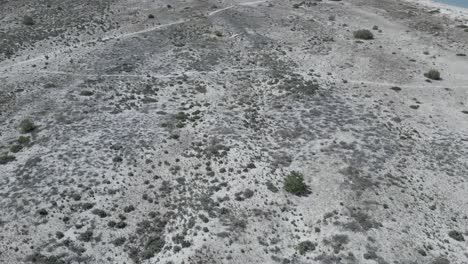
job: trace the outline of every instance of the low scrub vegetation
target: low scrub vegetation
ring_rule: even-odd
[[[20,136],[17,141],[20,145],[26,145],[30,143],[30,137],[22,136]]]
[[[425,72],[424,76],[432,80],[441,80],[441,76],[439,71],[434,69],[429,70],[426,74]]]
[[[286,176],[284,183],[284,189],[288,192],[297,195],[303,195],[307,193],[308,186],[304,183],[304,178],[302,173],[296,172],[294,171],[290,173],[290,174]]]
[[[354,32],[353,34],[356,39],[369,40],[375,39],[373,33],[369,30],[365,29],[361,29]]]
[[[23,21],[22,21],[24,25],[31,26],[35,24],[35,23],[32,17],[28,16],[24,16],[23,19]]]
[[[15,160],[15,157],[13,156],[7,155],[9,154],[3,153],[5,154],[0,154],[0,165],[6,164],[10,162]]]
[[[10,147],[10,151],[13,153],[18,153],[23,147],[19,144],[15,144]]]
[[[296,248],[299,253],[299,254],[303,255],[308,252],[311,251],[315,250],[315,244],[312,242],[307,240],[307,241],[300,242],[296,247]]]
[[[83,96],[92,96],[94,93],[92,91],[84,90],[80,92],[80,95]]]
[[[36,127],[33,122],[29,119],[24,119],[20,124],[20,132],[24,134],[29,133],[36,129]]]

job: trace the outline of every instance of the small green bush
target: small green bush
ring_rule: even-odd
[[[23,19],[23,24],[26,25],[31,26],[35,24],[35,23],[32,17],[28,16],[24,16]]]
[[[20,124],[20,132],[24,134],[29,133],[36,129],[36,127],[33,122],[29,119],[24,119]]]
[[[303,255],[308,252],[311,251],[315,250],[315,244],[310,241],[307,240],[307,241],[300,242],[296,247],[296,248],[299,253],[299,254]]]
[[[144,247],[144,250],[142,254],[142,258],[144,259],[148,259],[152,258],[155,254],[159,253],[163,248],[165,244],[165,240],[164,239],[160,237],[155,236],[149,238]]]
[[[175,119],[176,119],[180,121],[184,121],[190,117],[185,113],[184,112],[180,112],[175,115]]]
[[[424,76],[430,79],[435,80],[439,80],[441,79],[440,72],[438,70],[432,69],[430,70],[428,71],[430,72],[425,73]]]
[[[362,29],[354,32],[353,34],[356,39],[369,40],[375,39],[374,38],[374,36],[372,32],[366,29]]]
[[[0,154],[0,165],[3,165],[15,160],[15,157],[13,156],[11,156],[6,153],[2,154]]]
[[[462,233],[458,231],[453,230],[448,233],[449,237],[450,237],[455,240],[460,242],[465,241],[464,237]]]
[[[80,95],[83,96],[92,96],[94,93],[92,91],[84,90],[80,92]]]
[[[10,148],[10,151],[13,153],[17,153],[24,147],[20,146],[22,145],[16,144],[14,146],[13,144]]]
[[[30,143],[30,137],[24,136],[20,136],[17,141],[20,145],[26,145]]]
[[[90,242],[93,237],[93,232],[92,230],[88,230],[83,233],[81,233],[78,237],[78,239],[84,242]]]
[[[297,195],[302,195],[306,193],[307,193],[307,185],[304,183],[303,174],[293,171],[288,175],[286,177],[284,183],[284,189],[288,192]]]

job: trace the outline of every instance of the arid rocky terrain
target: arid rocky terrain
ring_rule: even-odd
[[[297,1],[199,0],[0,0],[0,263],[74,264],[79,263],[114,264],[149,263],[227,263],[468,264],[468,56],[468,17],[461,12],[448,14],[414,1],[390,0]],[[287,187],[286,178],[296,174],[300,190]],[[355,34],[364,29],[367,37]],[[440,79],[428,72],[440,72]]]

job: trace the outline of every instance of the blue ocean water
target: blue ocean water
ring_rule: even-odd
[[[468,0],[435,0],[438,2],[450,5],[461,7],[468,8]]]

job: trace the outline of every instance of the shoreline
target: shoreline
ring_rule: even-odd
[[[464,20],[463,21],[468,24],[468,8],[459,7],[446,4],[434,1],[435,0],[404,0],[427,8],[440,9],[440,13],[446,15],[450,16],[451,18]]]

